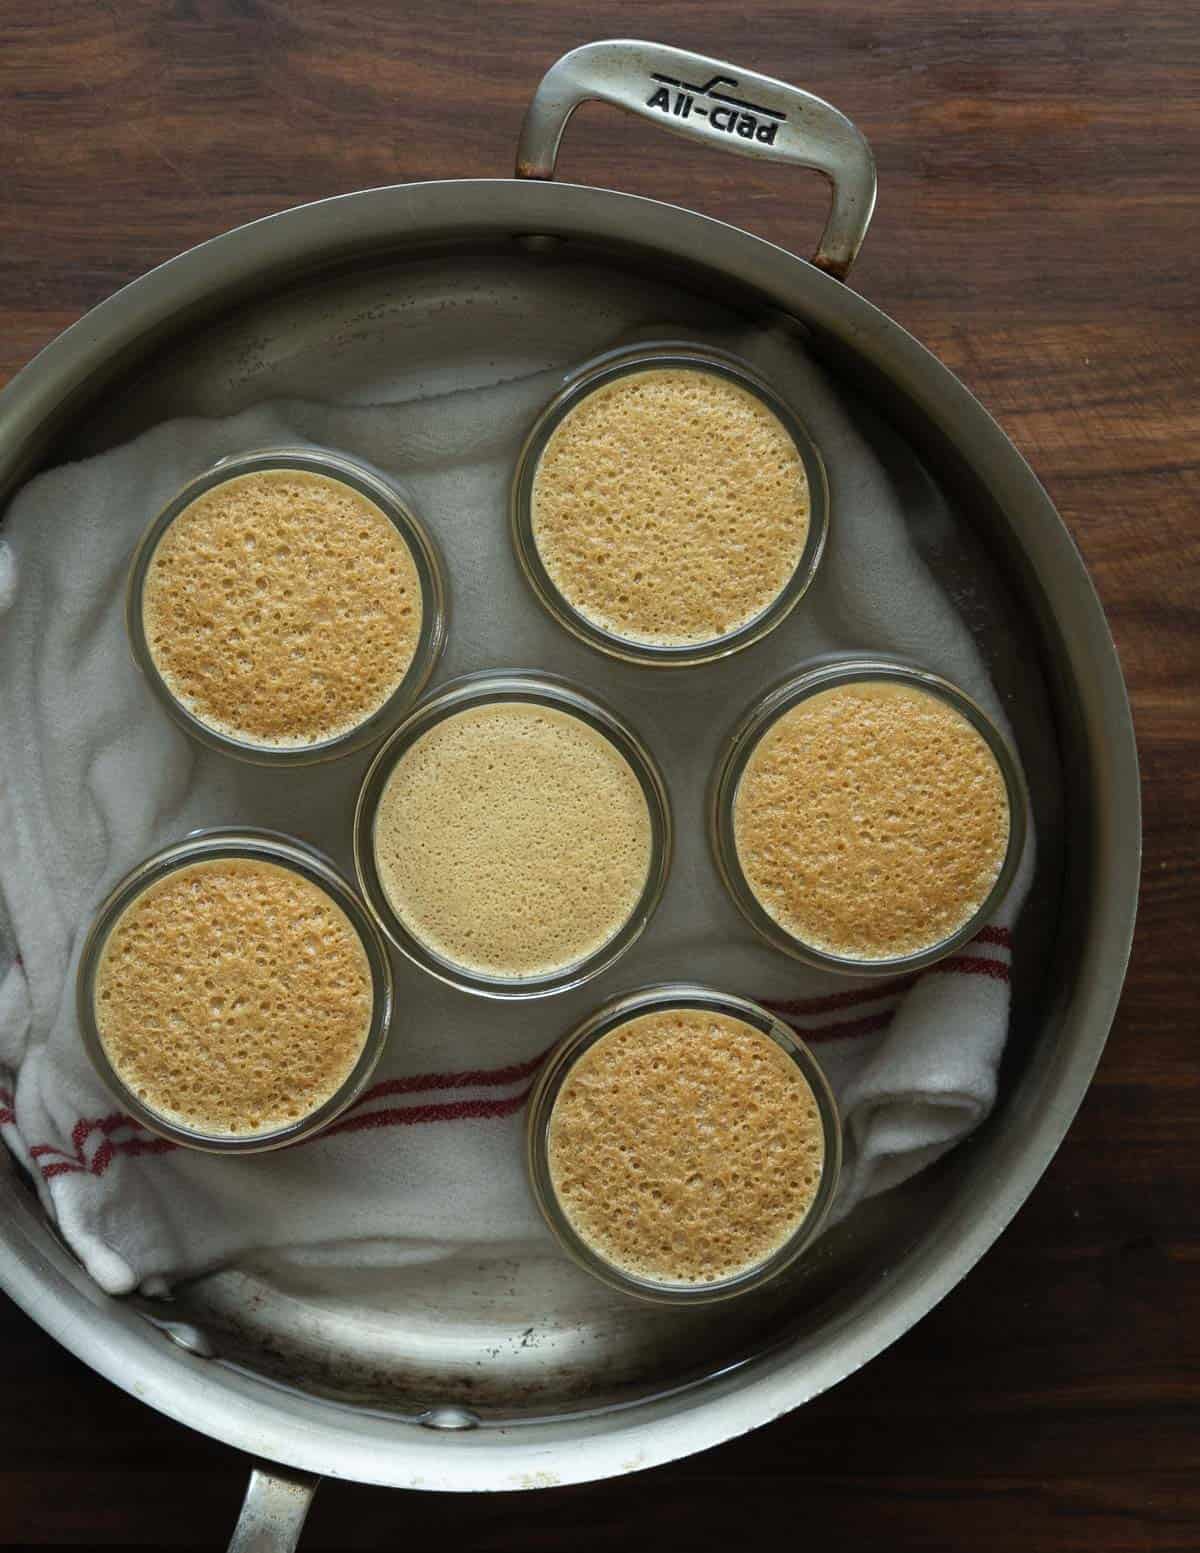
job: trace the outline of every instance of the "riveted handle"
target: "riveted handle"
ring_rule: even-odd
[[[522,127],[516,166],[517,177],[552,180],[563,132],[574,110],[588,100],[600,100],[637,114],[672,132],[734,154],[815,169],[827,178],[832,188],[831,211],[812,263],[841,280],[847,276],[870,224],[876,197],[876,170],[870,147],[853,123],[825,100],[784,82],[688,51],[639,40],[619,39],[591,43],[569,52],[550,68],[537,88]]]

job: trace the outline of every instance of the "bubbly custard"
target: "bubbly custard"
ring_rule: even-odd
[[[410,932],[436,954],[472,972],[511,979],[549,974],[593,955],[618,932],[635,910],[649,875],[652,835],[649,808],[634,770],[610,740],[575,715],[528,701],[499,701],[453,713],[429,729],[400,756],[382,791],[374,823],[374,858],[389,904]]]
[[[659,1282],[694,1285],[727,1280],[763,1262],[797,1231],[811,1209],[825,1165],[825,1135],[817,1100],[805,1075],[773,1040],[747,1023],[719,1012],[669,1008],[633,1018],[598,1040],[573,1066],[554,1104],[549,1126],[548,1164],[559,1205],[576,1231],[601,1257],[628,1273]]]
[[[735,847],[744,876],[764,911],[796,939],[828,953],[865,960],[892,958],[920,951],[947,939],[980,909],[1004,864],[1011,827],[1004,775],[984,738],[963,714],[936,695],[905,684],[882,680],[842,684],[801,700],[770,726],[750,755],[737,789],[733,809]]]
[[[143,624],[149,652],[169,691],[197,719],[226,736],[268,747],[295,747],[325,742],[361,724],[382,706],[404,680],[418,645],[424,607],[412,549],[380,507],[346,483],[301,469],[270,469],[233,477],[200,495],[171,522],[154,551],[143,585]]]
[[[206,860],[178,868],[148,886],[120,915],[107,937],[94,980],[94,1010],[101,1043],[119,1077],[146,1106],[174,1123],[203,1134],[248,1135],[280,1129],[309,1114],[339,1089],[362,1053],[374,1013],[371,971],[360,937],[339,905],[307,877],[270,861],[234,858]]]
[[[589,622],[632,642],[670,646],[698,644],[728,635],[756,618],[781,594],[800,562],[809,530],[810,498],[805,468],[794,442],[777,417],[756,395],[710,370],[670,368],[632,372],[585,395],[556,426],[540,458],[531,490],[533,540],[551,581],[569,604]]]

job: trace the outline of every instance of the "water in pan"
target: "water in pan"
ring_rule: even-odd
[[[854,1214],[785,1280],[734,1306],[682,1314],[632,1304],[590,1280],[548,1247],[491,1245],[485,1254],[419,1259],[404,1267],[345,1266],[265,1252],[180,1290],[170,1314],[194,1319],[224,1358],[287,1384],[413,1417],[438,1408],[466,1408],[485,1421],[584,1410],[663,1392],[759,1357],[822,1323],[830,1301],[878,1283],[905,1248],[928,1231],[972,1153],[968,1144],[936,1170]],[[646,275],[513,251],[331,276],[254,304],[159,353],[55,454],[56,458],[101,451],[172,415],[228,416],[270,397],[370,405],[395,392],[398,362],[414,398],[447,394],[447,415],[457,415],[462,391],[577,362],[612,343],[630,324],[631,308],[655,333],[725,341],[745,320],[704,295]],[[1033,642],[980,541],[962,519],[966,497],[936,484],[905,440],[862,399],[848,400],[901,498],[914,540],[973,629],[1025,752],[1040,835],[1042,884],[1023,923],[1012,1061],[1017,1064],[1041,979],[1039,910],[1053,912],[1058,825],[1048,717]],[[512,578],[523,611],[519,633],[486,628],[468,608],[456,612],[443,675],[508,662],[551,667],[589,684],[598,684],[595,656],[566,637],[519,588],[498,495],[494,567]],[[696,694],[721,695],[730,715],[778,671],[746,656],[709,667]],[[636,725],[659,729],[655,706],[662,682],[633,666],[608,666],[622,690],[621,707]],[[657,742],[681,813],[699,813],[706,762],[684,761],[663,729]],[[576,999],[555,1000],[554,1027],[639,978],[629,967]],[[712,895],[713,911],[730,911],[709,874],[682,854],[676,866]],[[803,624],[778,643],[784,658],[803,655]],[[459,446],[481,433],[467,411],[451,430]],[[451,553],[451,587],[461,603],[464,590]],[[421,996],[442,996],[429,982],[418,981]]]

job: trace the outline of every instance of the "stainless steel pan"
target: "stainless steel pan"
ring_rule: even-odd
[[[253,400],[261,371],[331,341],[348,350],[399,283],[418,314],[450,282],[474,296],[480,331],[506,328],[494,277],[536,289],[539,264],[586,285],[596,266],[685,297],[697,323],[751,313],[795,330],[847,390],[914,503],[912,533],[948,589],[970,599],[971,619],[1001,694],[1008,696],[1027,767],[1040,841],[1039,873],[1016,955],[1013,1024],[997,1113],[968,1145],[824,1238],[822,1254],[786,1285],[721,1320],[630,1308],[553,1258],[443,1268],[436,1282],[302,1279],[269,1260],[200,1280],[170,1303],[105,1297],[64,1249],[16,1168],[0,1175],[0,1283],[37,1321],[93,1368],[160,1410],[278,1467],[254,1471],[235,1547],[293,1547],[318,1474],[410,1487],[487,1490],[569,1483],[651,1466],[727,1439],[797,1406],[854,1371],[910,1327],[961,1278],[998,1235],[1041,1175],[1079,1104],[1105,1041],[1121,987],[1134,919],[1139,862],[1138,772],[1130,718],[1116,653],[1081,559],[1050,501],[1012,444],[960,383],[900,327],[843,284],[872,214],[876,176],[867,144],[844,116],[812,95],[721,62],[651,44],[616,40],[573,51],[544,77],[525,121],[515,179],[449,181],[374,189],[287,211],[210,241],[128,286],[55,341],[0,395],[0,495],[42,466],[111,445],[170,413],[227,414]],[[574,107],[598,97],[716,148],[820,169],[832,186],[831,216],[811,264],[726,224],[669,204],[552,181],[557,144]]]

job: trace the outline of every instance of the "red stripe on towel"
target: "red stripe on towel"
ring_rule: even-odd
[[[865,986],[813,998],[786,1000],[764,1005],[782,1013],[801,1015],[818,1014],[898,995],[910,989],[917,982],[918,976],[914,974],[888,980],[882,980]]]
[[[345,1116],[335,1121],[310,1141],[315,1142],[339,1133],[435,1122],[504,1117],[514,1114],[524,1105],[532,1086],[528,1086],[514,1095],[500,1099],[467,1100],[388,1109]]]
[[[451,1072],[423,1074],[384,1081],[369,1088],[351,1105],[353,1110],[371,1101],[385,1097],[418,1093],[423,1091],[454,1089],[472,1087],[500,1087],[530,1077],[542,1063],[547,1053],[544,1051],[525,1061],[494,1069],[467,1070],[456,1073]]]
[[[940,974],[955,973],[973,975],[981,975],[1005,982],[1010,981],[1010,968],[1004,961],[972,956],[953,956],[929,967],[926,974]]]
[[[900,995],[913,987],[922,973],[914,973],[812,998],[787,1000],[765,1003],[775,1012],[790,1015],[816,1015]],[[1002,961],[959,953],[929,967],[927,972],[944,973],[950,971],[961,971],[967,974],[985,974],[1000,980],[1009,980],[1009,969]],[[1012,938],[1009,929],[999,926],[986,926],[965,946],[991,945],[1011,950]]]
[[[787,1022],[807,1043],[821,1043],[834,1039],[855,1038],[879,1032],[889,1027],[895,1018],[896,1009],[889,1009],[854,1020],[840,1021],[829,1026],[805,1027],[788,1018]]]
[[[338,1134],[440,1122],[505,1118],[523,1108],[533,1085],[526,1084],[512,1096],[444,1101],[366,1111],[362,1107],[383,1098],[466,1088],[497,1088],[531,1078],[545,1058],[544,1052],[524,1061],[495,1068],[424,1074],[384,1081],[366,1090],[339,1119],[307,1142],[316,1142]],[[71,1131],[72,1152],[52,1144],[36,1144],[28,1151],[34,1161],[57,1155],[38,1166],[46,1181],[67,1173],[103,1176],[115,1158],[159,1155],[173,1152],[179,1145],[153,1135],[127,1114],[116,1112],[100,1117],[78,1119]],[[893,1007],[812,1027],[795,1023],[795,1016],[820,1015],[900,996],[921,978],[912,974],[820,997],[766,1002],[765,1006],[791,1022],[805,1041],[816,1042],[869,1035],[887,1029],[896,1015]],[[1010,968],[1004,960],[959,953],[931,966],[923,974],[980,975],[1004,982],[1010,981]],[[985,927],[968,946],[990,944],[1007,950],[1011,945],[1011,934],[1003,927]],[[13,1095],[0,1089],[0,1124],[15,1124]],[[85,1143],[98,1132],[103,1140],[89,1160],[85,1152]],[[125,1128],[134,1136],[113,1136]]]

